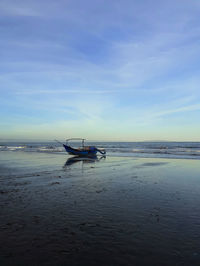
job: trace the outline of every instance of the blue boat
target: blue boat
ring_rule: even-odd
[[[84,144],[85,139],[79,138],[71,138],[66,140],[66,144],[62,144],[65,149],[70,155],[87,156],[95,156],[97,153],[98,152],[102,154],[106,154],[106,152],[105,150],[101,150],[97,148],[94,146],[85,146],[85,142]],[[69,141],[73,141],[71,140],[77,140],[82,141],[82,146],[78,148],[74,148],[69,145]]]

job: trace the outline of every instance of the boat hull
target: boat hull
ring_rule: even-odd
[[[85,150],[87,149],[82,148],[84,149],[76,149],[64,144],[63,145],[63,146],[68,153],[72,155],[85,156],[95,156],[97,152],[97,149],[94,147],[90,147],[92,148]]]

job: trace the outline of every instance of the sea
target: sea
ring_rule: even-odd
[[[106,149],[106,156],[129,157],[152,158],[158,158],[195,159],[200,159],[200,142],[159,142],[154,142],[86,142],[85,145],[90,146],[95,146],[100,149]],[[40,153],[49,153],[66,154],[66,153],[61,143],[56,142],[52,141],[44,142],[35,142],[28,141],[8,142],[2,141],[4,142],[0,142],[0,152],[6,151],[15,152],[24,152],[31,153],[29,152]],[[80,142],[71,142],[72,146],[76,147],[80,146]]]

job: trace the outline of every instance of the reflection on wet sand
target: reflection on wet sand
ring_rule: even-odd
[[[101,160],[106,158],[106,156],[105,155],[100,157],[96,156],[85,156],[83,157],[79,156],[75,156],[68,158],[63,167],[64,168],[65,168],[79,162],[82,162],[82,164],[92,163],[99,162]]]

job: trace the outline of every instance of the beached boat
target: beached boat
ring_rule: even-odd
[[[105,150],[101,150],[99,149],[94,146],[85,146],[85,139],[79,138],[71,138],[66,140],[66,144],[64,144],[62,143],[63,146],[68,153],[72,155],[85,156],[95,156],[97,153],[98,152],[102,154],[106,154],[106,152]],[[78,148],[76,148],[72,147],[69,143],[69,141],[74,141],[72,140],[77,140],[82,141],[82,146]]]

